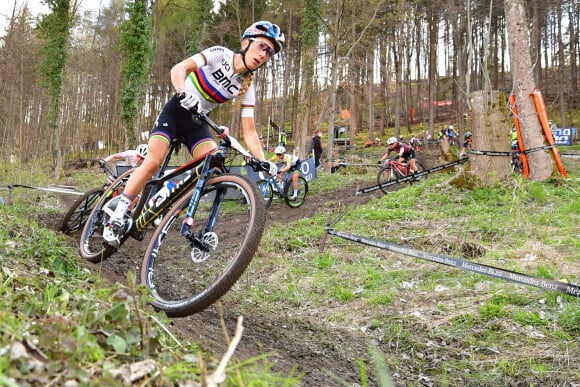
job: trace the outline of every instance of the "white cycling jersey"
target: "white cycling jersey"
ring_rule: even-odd
[[[125,151],[117,153],[120,157],[125,159],[132,167],[136,167],[138,165],[137,158],[138,154],[136,150],[127,150]]]
[[[238,74],[234,73],[233,59],[235,54],[232,50],[221,46],[214,46],[192,56],[198,67],[197,71],[190,73],[187,78],[185,84],[185,89],[190,92],[197,94],[200,98],[200,111],[207,114],[217,105],[225,102],[238,96],[241,87],[244,79],[243,74]],[[255,99],[255,88],[252,82],[252,84],[242,98],[241,117],[253,117],[254,113]]]

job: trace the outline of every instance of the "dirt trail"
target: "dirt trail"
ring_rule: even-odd
[[[359,368],[357,359],[368,357],[365,341],[352,332],[330,331],[307,320],[298,320],[279,314],[260,313],[244,317],[244,330],[242,339],[235,352],[236,359],[245,360],[265,354],[269,354],[269,361],[275,363],[273,370],[283,375],[302,374],[302,384],[306,386],[334,386],[340,384],[338,380],[351,384],[360,383]],[[227,349],[216,306],[214,305],[199,313],[188,317],[173,320],[173,327],[177,336],[199,342],[214,352],[220,358]],[[332,202],[342,206],[355,202],[359,204],[370,200],[375,195],[355,196],[356,186],[350,186],[340,191],[322,194],[311,193],[302,207],[294,209],[282,204],[274,204],[268,211],[268,224],[281,219],[286,222],[314,216],[322,207],[328,209],[328,203]],[[140,243],[130,239],[125,244],[121,250],[104,262],[102,275],[113,282],[126,282],[125,273],[131,269],[138,273],[140,263],[146,247],[145,241]],[[224,308],[224,318],[230,336],[233,334],[238,316],[234,311]],[[54,229],[59,229],[61,218],[46,222]],[[71,243],[78,244],[78,237],[71,237]]]

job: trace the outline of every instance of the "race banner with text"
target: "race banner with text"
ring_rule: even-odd
[[[571,145],[571,140],[576,137],[576,128],[574,127],[572,128],[552,128],[551,131],[553,135],[556,145]]]

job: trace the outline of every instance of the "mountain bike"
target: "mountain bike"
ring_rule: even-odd
[[[59,229],[65,234],[72,234],[82,229],[87,219],[91,213],[95,205],[106,190],[117,177],[118,173],[123,167],[118,168],[116,173],[110,170],[105,163],[100,163],[99,166],[103,169],[103,173],[107,175],[107,179],[101,187],[97,187],[90,190],[85,193],[75,201],[64,216]]]
[[[523,174],[524,170],[521,158],[521,154],[523,154],[518,150],[512,150],[511,159],[510,164],[513,172],[520,174]]]
[[[272,176],[266,179],[262,179],[257,182],[258,187],[264,199],[264,203],[266,208],[270,207],[275,196],[276,198],[284,199],[287,205],[293,208],[297,208],[304,204],[308,191],[308,183],[304,177],[300,176],[298,178],[298,186],[296,199],[292,199],[295,190],[292,180],[293,171],[289,172],[286,172],[283,177],[283,183],[281,187],[276,176]]]
[[[377,184],[383,184],[395,181],[398,183],[393,184],[394,190],[400,189],[400,183],[397,181],[400,179],[409,176],[410,171],[410,167],[408,162],[398,163],[396,159],[388,159],[383,165],[379,171],[377,175]],[[417,172],[421,172],[425,170],[425,167],[419,162],[415,160],[415,164],[417,168]],[[387,193],[390,186],[380,187],[383,192]],[[409,184],[412,184],[415,180],[408,180]]]
[[[186,163],[166,174],[162,174],[168,163],[173,143],[158,175],[146,184],[137,203],[127,217],[127,223],[120,240],[122,246],[129,236],[139,241],[143,240],[148,230],[155,220],[161,218],[160,224],[154,229],[143,259],[141,270],[141,282],[149,288],[153,306],[171,317],[180,317],[198,312],[215,302],[230,289],[243,273],[255,254],[263,233],[266,217],[264,202],[255,182],[244,176],[229,173],[236,154],[241,154],[247,164],[257,171],[269,170],[269,163],[257,160],[233,137],[223,134],[223,130],[204,114],[194,112],[191,118],[207,123],[221,139],[218,146],[210,152]],[[129,170],[117,178],[105,192],[96,205],[85,225],[80,240],[80,255],[90,262],[99,262],[113,254],[117,250],[103,242],[102,233],[117,204],[116,190],[125,186],[128,178],[134,170]]]

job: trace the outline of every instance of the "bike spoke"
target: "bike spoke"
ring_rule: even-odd
[[[218,184],[212,184],[205,188],[194,216],[194,223],[189,230],[190,234],[185,236],[180,233],[191,195],[187,195],[174,205],[154,233],[145,255],[142,274],[142,280],[150,289],[154,298],[153,305],[165,311],[170,315],[187,315],[202,309],[212,303],[229,289],[241,274],[253,256],[261,237],[265,215],[262,201],[254,182],[243,181],[247,186],[238,183],[242,178],[237,175],[232,183],[225,178]],[[252,192],[248,192],[247,187],[252,187]]]

